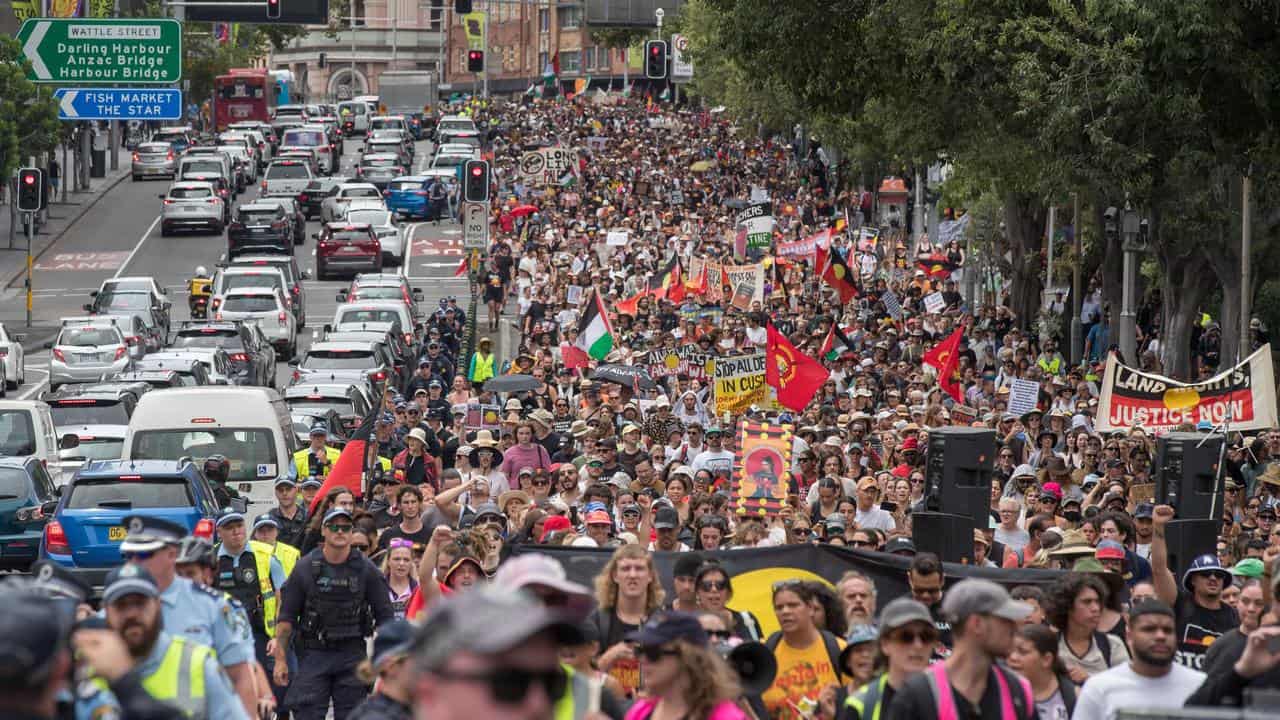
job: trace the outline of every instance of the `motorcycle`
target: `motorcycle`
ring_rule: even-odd
[[[188,300],[191,319],[203,320],[208,318],[208,307],[211,294],[212,281],[207,278],[197,278],[190,280],[190,291]]]

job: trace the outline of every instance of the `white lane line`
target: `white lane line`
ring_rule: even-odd
[[[154,230],[161,220],[162,215],[157,215],[151,224],[141,237],[128,256],[113,276],[113,279],[121,277],[137,253]]]
[[[46,385],[45,380],[41,380],[33,384],[31,388],[19,395],[17,399],[22,400],[28,399],[42,390]],[[37,373],[47,378],[48,374],[48,369],[32,368],[26,368],[23,374],[32,373]]]
[[[422,222],[412,223],[405,229],[403,255],[400,270],[401,277],[409,278],[408,271],[412,254],[413,243],[414,237],[418,229],[423,223]]]

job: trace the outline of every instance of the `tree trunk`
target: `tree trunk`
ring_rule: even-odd
[[[1162,267],[1161,293],[1163,329],[1160,357],[1164,374],[1175,379],[1190,380],[1192,375],[1190,346],[1193,326],[1198,319],[1201,305],[1218,282],[1215,273],[1205,271],[1205,254],[1200,247],[1186,248],[1175,241],[1164,243],[1160,241],[1160,212],[1158,207],[1153,209],[1149,220],[1151,245]]]
[[[1047,211],[1042,202],[1032,195],[1009,193],[1004,196],[1005,235],[1007,250],[1010,256],[1009,277],[1011,281],[1008,304],[1015,315],[1019,326],[1025,328],[1031,327],[1037,317],[1041,303],[1042,280],[1041,275],[1041,247]]]

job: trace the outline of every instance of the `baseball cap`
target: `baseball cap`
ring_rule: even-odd
[[[352,517],[351,512],[342,507],[332,507],[325,515],[322,522],[326,524],[338,518],[345,518],[351,521]]]
[[[323,482],[317,478],[313,477],[310,477],[300,483],[299,487],[303,489],[318,489],[323,486]],[[276,485],[280,485],[280,481],[277,481]]]
[[[671,529],[679,527],[680,522],[678,513],[674,508],[668,507],[660,507],[655,514],[654,525],[654,529]]]
[[[506,588],[512,591],[535,587],[546,587],[570,595],[582,596],[586,600],[589,609],[591,592],[587,587],[569,580],[562,564],[545,553],[525,553],[511,558],[501,564],[492,579],[492,585]]]
[[[277,488],[283,485],[293,486],[297,487],[297,483],[295,479],[289,476],[280,476],[275,481],[273,487]]]
[[[594,510],[586,514],[585,525],[608,525],[612,526],[612,520],[607,511],[601,510]]]
[[[894,554],[904,554],[913,555],[917,552],[912,539],[907,537],[896,537],[889,540],[883,547],[883,552]]]
[[[215,525],[216,528],[220,528],[226,525],[232,524],[236,522],[244,522],[245,518],[242,513],[234,511],[228,511],[230,512],[225,512],[217,518]]]
[[[1124,560],[1126,555],[1124,546],[1115,540],[1104,539],[1098,542],[1096,548],[1095,557],[1100,560],[1103,559],[1115,559]]]
[[[933,626],[934,622],[927,607],[921,603],[909,597],[898,597],[881,609],[879,623],[880,632],[885,633],[895,630],[915,621],[921,621]]]
[[[71,614],[51,611],[48,598],[33,588],[6,588],[0,594],[0,601],[6,605],[6,611],[0,615],[0,682],[13,686],[30,686],[42,683],[47,680],[55,659],[66,646],[72,621]]]
[[[572,525],[568,518],[561,515],[552,515],[546,519],[544,523],[542,536],[537,541],[541,543],[545,542],[553,532],[571,529]]]
[[[158,598],[160,593],[153,577],[148,571],[137,565],[128,563],[115,569],[107,576],[103,598],[103,604],[110,605],[119,599],[129,595],[139,594],[151,598]]]
[[[1246,558],[1239,561],[1230,571],[1232,575],[1241,577],[1252,578],[1261,578],[1264,573],[1264,565],[1263,561],[1257,558]]]
[[[253,523],[252,530],[255,531],[261,527],[269,525],[279,529],[279,523],[273,516],[268,513],[263,513],[255,518]]]
[[[570,646],[580,644],[582,636],[577,624],[564,615],[562,611],[545,606],[525,593],[512,593],[506,587],[483,585],[461,593],[448,595],[437,601],[412,646],[412,650],[420,666],[428,671],[438,669],[456,654],[468,652],[483,655],[500,655],[522,645],[530,639],[544,632],[553,632],[559,645]]]
[[[695,614],[677,611],[669,611],[659,615],[644,624],[641,628],[626,635],[625,640],[637,643],[642,647],[658,647],[677,640],[684,640],[696,646],[707,646],[708,636]]]
[[[1135,519],[1149,519],[1153,518],[1154,505],[1149,502],[1138,503],[1133,514]]]
[[[76,600],[81,603],[87,602],[92,593],[91,586],[70,570],[51,560],[46,559],[33,563],[30,570],[34,581],[34,587],[55,596]]]
[[[951,588],[943,600],[942,611],[953,623],[961,623],[965,619],[973,615],[990,615],[1017,622],[1021,621],[1032,612],[1032,608],[1026,604],[1012,599],[1007,590],[997,583],[985,579],[972,578],[961,581]]]
[[[383,624],[379,627],[373,642],[372,665],[376,668],[380,668],[387,661],[407,654],[414,642],[415,628],[412,623],[404,619],[397,619]]]

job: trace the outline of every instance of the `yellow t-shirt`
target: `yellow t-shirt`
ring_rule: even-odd
[[[772,718],[783,720],[798,719],[802,717],[795,706],[803,706],[806,698],[816,704],[820,690],[830,684],[839,684],[839,679],[828,654],[823,640],[820,635],[807,648],[793,648],[782,638],[774,652],[778,667],[774,682],[763,696],[763,700]],[[837,639],[840,649],[845,646],[844,641]]]

